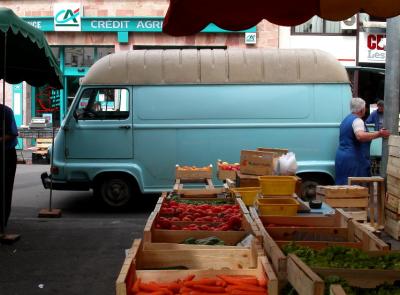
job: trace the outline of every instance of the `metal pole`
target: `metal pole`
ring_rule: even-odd
[[[52,111],[53,116],[52,117],[52,140],[51,149],[50,168],[51,174],[53,170],[54,149],[54,137],[55,133],[54,120],[54,111]],[[49,212],[53,211],[52,210],[52,198],[53,186],[52,175],[50,178],[50,187],[49,206]]]
[[[356,70],[354,71],[353,82],[353,96],[355,97],[359,97],[359,72],[358,68],[359,62],[358,63],[359,57],[359,34],[360,30],[359,17],[359,13],[357,13],[356,16],[356,62],[355,60]]]
[[[4,235],[5,233],[5,228],[6,200],[5,191],[6,193],[5,173],[6,169],[5,164],[6,166],[5,159],[5,128],[6,130],[5,121],[5,91],[6,69],[6,58],[7,54],[6,50],[7,46],[7,31],[4,35],[4,54],[3,59],[4,57],[3,66],[3,98],[2,102],[3,106],[2,129],[2,153],[1,157],[2,163],[2,187],[1,200],[2,208],[0,224],[0,236]]]
[[[399,102],[400,56],[400,16],[398,16],[393,18],[387,19],[386,42],[385,86],[385,90],[384,99],[385,103],[384,116],[384,127],[389,130],[391,134],[398,135],[399,117]],[[388,160],[388,139],[383,139],[382,149],[381,170],[381,176],[386,177],[386,172]]]

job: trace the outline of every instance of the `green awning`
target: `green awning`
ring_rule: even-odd
[[[0,7],[0,79],[5,78],[8,83],[15,84],[24,81],[33,86],[37,86],[48,85],[58,89],[63,88],[62,75],[58,63],[53,54],[48,44],[43,32],[30,25],[17,16],[11,9]]]
[[[354,66],[345,66],[346,70],[353,71],[357,70],[360,71],[369,72],[378,74],[385,75],[385,68],[372,67]]]

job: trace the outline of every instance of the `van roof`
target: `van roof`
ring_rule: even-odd
[[[123,51],[108,55],[97,61],[90,69],[82,81],[82,85],[135,85],[154,84],[158,85],[169,84],[281,84],[306,83],[349,83],[349,79],[345,68],[330,54],[321,50],[307,49],[179,49],[169,49],[163,50],[155,49],[153,50],[141,50]]]

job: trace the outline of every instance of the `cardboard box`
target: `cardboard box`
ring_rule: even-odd
[[[261,147],[256,149],[259,151],[268,152],[272,152],[277,154],[278,158],[279,157],[288,153],[289,151],[288,149],[276,148],[267,148]]]
[[[270,152],[259,151],[247,150],[242,150],[240,160],[240,172],[244,174],[257,175],[261,176],[264,175],[274,175],[274,168],[276,164],[278,158],[276,153]]]

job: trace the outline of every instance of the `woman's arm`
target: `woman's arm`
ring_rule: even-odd
[[[366,142],[371,141],[374,139],[380,138],[381,137],[385,138],[389,137],[390,134],[389,131],[383,128],[378,131],[371,132],[361,131],[356,132],[355,135],[358,141],[362,142]]]

